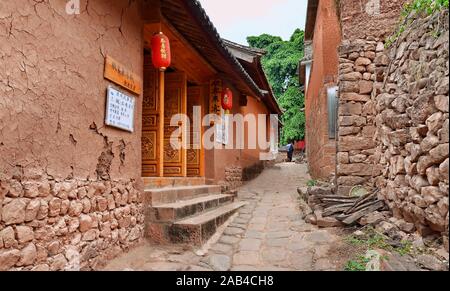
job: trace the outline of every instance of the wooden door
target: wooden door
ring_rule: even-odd
[[[171,145],[170,139],[172,134],[178,127],[171,127],[170,124],[172,117],[177,114],[186,114],[187,103],[186,105],[187,86],[186,75],[182,72],[178,72],[174,73],[165,73],[165,87],[164,110],[164,158],[164,176],[169,177],[186,177],[187,172],[186,159],[186,149],[174,149]],[[185,133],[180,136],[180,142],[182,143],[185,137]]]
[[[159,131],[159,102],[158,98],[159,92],[158,86],[159,80],[158,75],[158,71],[153,67],[150,54],[145,54],[144,61],[144,79],[143,102],[143,108],[142,121],[143,125],[142,134],[142,177],[155,177],[159,176],[159,138],[160,140]]]
[[[187,177],[198,177],[202,176],[202,170],[203,157],[201,148],[202,146],[202,131],[201,120],[199,120],[200,126],[199,128],[194,128],[194,124],[193,113],[194,106],[200,106],[201,110],[201,114],[200,118],[204,116],[202,99],[203,99],[202,91],[202,87],[189,87],[187,95],[187,112],[190,122],[190,135],[189,148],[187,151]],[[198,145],[194,149],[194,143]],[[198,148],[200,145],[200,149]]]

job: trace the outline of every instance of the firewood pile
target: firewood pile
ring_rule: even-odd
[[[307,221],[322,227],[327,227],[351,225],[358,223],[359,220],[371,214],[386,208],[384,201],[378,199],[378,191],[373,191],[361,196],[342,196],[334,195],[330,189],[318,187],[315,187],[304,190],[299,189],[299,193],[301,197],[306,203],[303,203],[302,209]]]
[[[371,213],[379,210],[385,208],[385,203],[377,198],[377,192],[372,192],[374,193],[367,194],[360,197],[338,196],[334,195],[314,195],[309,198],[311,202],[323,209],[321,212],[321,217],[332,217],[346,225],[351,225],[353,224],[363,217]]]

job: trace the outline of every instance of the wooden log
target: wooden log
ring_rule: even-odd
[[[348,203],[344,204],[336,205],[324,209],[323,213],[323,217],[327,217],[333,215],[337,213],[344,212],[350,207],[354,204],[352,203]]]
[[[382,201],[377,201],[376,203],[368,207],[358,211],[354,213],[347,218],[342,221],[344,224],[349,225],[353,224],[354,223],[364,216],[380,209],[384,207],[384,202]]]
[[[351,200],[355,200],[359,197],[342,196],[332,195],[312,195],[320,199],[328,198],[331,199],[336,199]]]
[[[370,201],[357,207],[358,208],[354,208],[351,212],[345,213],[347,214],[351,214],[361,210],[369,207],[379,202],[381,200],[376,200],[374,201]]]
[[[335,199],[325,198],[321,200],[324,202],[328,202],[337,203],[335,204],[340,203],[349,203],[353,201],[351,201],[343,199]],[[355,202],[351,203],[353,204]]]
[[[333,216],[333,217],[340,221],[342,221],[348,218],[349,217],[351,216],[349,215],[347,215],[343,213],[335,216]]]
[[[358,199],[357,203],[356,201],[355,203],[353,207],[352,207],[346,212],[347,214],[355,212],[355,209],[359,207],[361,205],[376,198],[377,193],[373,193],[366,195],[362,197],[364,199]]]

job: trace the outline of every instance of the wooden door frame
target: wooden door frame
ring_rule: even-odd
[[[159,140],[162,145],[162,161],[160,166],[163,170],[163,177],[187,177],[187,151],[184,147],[180,150],[181,160],[181,174],[167,174],[165,169],[174,166],[178,166],[178,163],[168,163],[164,161],[164,150],[168,137],[170,143],[170,136],[166,136],[166,127],[170,122],[170,120],[166,123],[165,112],[168,106],[164,106],[164,115],[162,127],[162,140]],[[181,111],[179,114],[187,114],[187,77],[186,73],[181,71],[177,71],[172,74],[178,74],[182,77],[181,84],[182,82],[181,95]],[[168,74],[166,73],[164,85],[165,86],[164,102],[161,102],[161,104],[166,103],[167,99],[166,94],[170,89],[166,87],[170,81],[167,77],[170,73]],[[186,139],[186,133],[182,134],[182,139]],[[184,140],[181,141],[184,142]]]
[[[199,105],[201,108],[201,113],[200,111],[201,116],[200,125],[200,138],[199,161],[199,172],[198,176],[192,176],[195,177],[205,177],[205,156],[203,142],[204,131],[205,129],[203,125],[203,118],[205,115],[205,90],[204,85],[194,85],[196,86],[192,86],[192,88],[197,88],[199,92],[198,101],[199,101]],[[193,132],[190,127],[190,133],[192,139],[193,137]],[[189,98],[189,88],[188,86],[187,94],[187,98]],[[192,129],[193,129],[193,120],[190,120]]]

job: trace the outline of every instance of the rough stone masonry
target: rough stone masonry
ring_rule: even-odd
[[[391,46],[391,47],[377,57],[376,69],[383,84],[376,96],[377,149],[375,163],[383,166],[383,174],[375,180],[381,190],[381,195],[388,203],[395,217],[414,223],[418,231],[424,236],[432,232],[443,233],[448,251],[449,193],[449,30],[448,10],[424,18],[413,16],[413,21]]]
[[[414,224],[417,231],[423,235],[441,232],[448,251],[449,136],[448,108],[449,104],[449,68],[448,9],[430,16],[418,15],[410,15],[411,22],[390,47],[385,50],[385,41],[396,27],[394,19],[398,20],[403,1],[381,1],[381,15],[364,20],[361,16],[365,13],[358,11],[358,5],[349,5],[355,0],[341,1],[341,18],[344,40],[339,50],[339,84],[340,94],[339,98],[337,154],[337,185],[339,194],[347,194],[356,185],[376,186],[380,190],[380,198],[386,200],[396,218],[403,219]],[[377,29],[359,29],[369,24]]]
[[[383,167],[375,162],[375,156],[376,142],[374,138],[376,130],[375,118],[376,114],[375,108],[376,104],[375,97],[383,82],[383,70],[377,70],[377,64],[382,63],[387,64],[388,60],[383,56],[384,46],[384,41],[392,32],[396,26],[405,0],[378,1],[380,5],[376,10],[368,9],[372,1],[348,0],[340,0],[339,4],[340,20],[343,40],[339,50],[339,90],[338,123],[336,174],[337,178],[337,193],[341,195],[347,195],[354,186],[360,185],[369,186],[373,185],[373,178],[379,176]]]
[[[133,187],[132,181],[106,181],[100,182],[78,181],[62,181],[46,180],[21,182],[15,179],[8,181],[1,181],[0,188],[1,221],[0,236],[0,270],[38,270],[42,271],[55,270],[87,270],[102,264],[116,256],[126,249],[138,242],[143,235],[144,216],[142,212],[143,195]]]
[[[337,172],[337,181],[339,194],[348,194],[352,187],[356,185],[363,185],[369,183],[372,177],[377,176],[381,173],[381,169],[380,165],[374,165],[374,156],[376,144],[373,138],[376,130],[375,123],[375,104],[372,98],[372,94],[377,77],[375,67],[376,51],[383,47],[383,44],[368,40],[358,40],[352,41],[344,41],[340,48],[339,83],[340,92],[339,101],[338,121],[339,127],[338,133]]]

